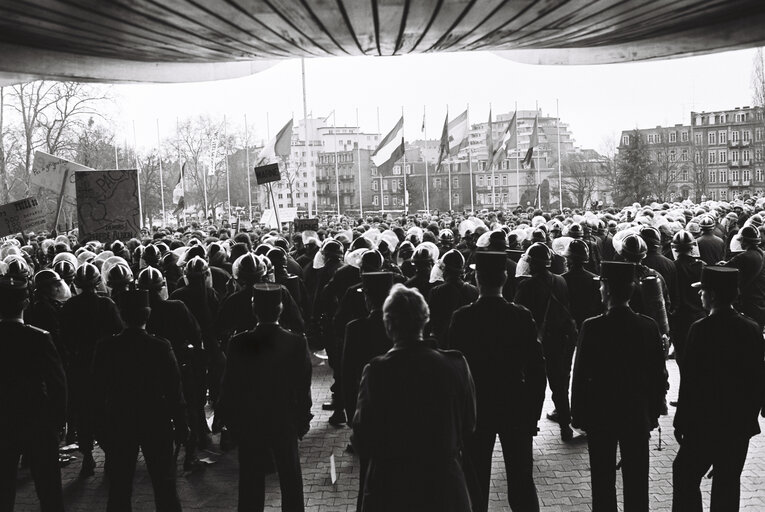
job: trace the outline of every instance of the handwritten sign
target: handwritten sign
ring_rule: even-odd
[[[281,176],[278,163],[275,163],[262,166],[256,167],[254,169],[257,185],[262,185],[267,183],[281,180]]]
[[[46,223],[46,212],[41,202],[36,198],[27,198],[0,206],[0,236],[5,236],[23,232],[37,231],[45,229]]]
[[[94,169],[36,150],[30,178],[30,183],[57,194],[61,193],[63,184],[64,200],[71,203],[75,201],[76,194],[75,187],[75,172],[90,171]],[[66,184],[62,183],[66,175],[68,170],[68,176]]]
[[[140,219],[138,193],[137,170],[132,170],[117,170],[78,172],[75,175],[79,236],[80,242],[84,243],[91,240],[97,240],[104,243],[116,240],[126,240],[140,235]]]
[[[319,227],[319,223],[318,218],[299,219],[297,217],[294,221],[294,229],[296,232],[311,231],[318,231]]]

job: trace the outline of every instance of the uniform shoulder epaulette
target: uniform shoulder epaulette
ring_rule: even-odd
[[[26,324],[25,325],[26,327],[31,330],[37,333],[45,335],[50,335],[49,331],[44,330],[32,325]]]

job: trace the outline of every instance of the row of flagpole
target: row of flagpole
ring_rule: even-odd
[[[506,130],[506,134],[501,144],[495,147],[493,141],[493,131],[492,109],[490,104],[486,144],[488,153],[486,171],[491,171],[492,206],[496,210],[496,164],[514,149],[516,162],[516,194],[520,205],[520,168],[517,129],[517,103],[515,112]],[[465,111],[455,121],[465,117],[462,137],[454,148],[450,146],[448,106],[442,136],[436,173],[440,171],[444,157],[451,163],[451,157],[469,145],[469,104]],[[159,118],[156,122],[157,136],[157,149],[160,180],[160,189],[163,226],[167,223],[160,135]],[[249,154],[249,131],[246,113],[244,117],[245,135],[245,159],[248,193],[248,209],[251,219],[253,212]],[[230,191],[229,153],[227,133],[227,119],[224,115],[223,127],[225,150],[224,166],[226,174],[228,213],[231,219],[232,211]],[[334,155],[336,187],[337,214],[341,215],[336,118],[334,109],[331,114],[333,118]],[[404,111],[402,106],[401,111],[401,156],[403,160],[404,210],[408,208],[407,164],[403,133]],[[557,132],[559,204],[562,209],[562,178],[561,171],[559,105],[556,99],[556,126]],[[538,146],[538,104],[526,157],[523,163],[531,162],[533,150]],[[143,217],[140,184],[140,166],[137,153],[135,124],[133,120],[133,133],[135,152],[135,163],[139,173],[138,199],[142,223]],[[469,148],[467,152],[470,184],[471,210],[475,211],[473,183],[472,155]],[[181,159],[181,149],[179,143],[179,184],[181,191],[180,198],[185,196],[184,164]],[[425,208],[430,211],[429,176],[427,159],[425,165]],[[539,165],[539,151],[536,156],[537,178],[537,205],[541,205],[541,169]],[[205,216],[210,211],[207,199],[207,174],[203,178]],[[451,165],[449,165],[448,187],[449,201],[449,208],[452,209],[452,188]],[[310,155],[310,142],[308,138],[307,118],[304,120],[306,155]],[[360,142],[357,146],[358,177],[361,184]],[[359,185],[359,212],[363,216],[363,203],[362,190]],[[427,141],[425,116],[426,112],[424,107],[422,130]],[[383,172],[380,172],[380,197],[383,197]],[[308,200],[309,217],[312,213],[313,193]],[[115,167],[120,167],[115,147]],[[313,176],[309,180],[309,184],[315,188]],[[384,201],[380,200],[380,208],[384,213]],[[176,119],[176,132],[180,128]],[[358,126],[358,109],[356,109],[356,117]],[[379,131],[379,107],[378,109],[378,133]],[[272,198],[274,209],[278,208]],[[506,135],[511,132],[509,139]],[[512,149],[510,142],[514,142]],[[378,147],[375,154],[381,149]]]

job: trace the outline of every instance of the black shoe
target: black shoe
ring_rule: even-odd
[[[91,453],[83,453],[83,459],[79,476],[82,478],[93,476],[95,472],[96,463]]]
[[[559,422],[559,416],[557,410],[555,410],[545,416],[547,417],[546,418],[551,421],[557,423]]]
[[[561,440],[564,442],[569,442],[573,441],[574,437],[573,429],[569,426],[567,425],[565,426],[561,426]]]
[[[330,416],[329,421],[330,425],[337,427],[339,427],[346,424],[346,416],[344,410],[335,410],[333,414]]]

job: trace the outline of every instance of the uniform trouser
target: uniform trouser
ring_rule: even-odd
[[[187,416],[190,432],[189,438],[186,444],[187,450],[191,449],[207,433],[207,426],[204,408],[204,375],[193,371],[184,365],[181,372],[184,397],[186,401]]]
[[[131,508],[133,480],[139,448],[143,454],[154,492],[156,512],[181,512],[181,507],[176,487],[176,464],[174,453],[173,440],[169,430],[165,432],[153,432],[145,434],[141,440],[131,439],[123,433],[115,433],[113,442],[108,443],[106,447],[106,461],[108,465],[109,493],[106,512],[130,512]]]
[[[516,512],[539,511],[539,505],[537,493],[533,478],[533,435],[509,430],[499,434],[507,476],[508,499],[511,510]],[[464,448],[467,473],[474,472],[475,481],[468,480],[471,499],[475,512],[484,512],[488,511],[492,459],[497,433],[493,430],[479,430],[466,439]]]
[[[713,476],[710,512],[734,512],[739,510],[740,490],[740,476],[747,457],[749,438],[695,439],[686,437],[681,444],[673,464],[673,512],[699,512],[703,511],[700,483],[709,468],[713,467]]]
[[[94,441],[92,412],[90,405],[90,399],[91,387],[89,384],[89,373],[84,364],[81,364],[72,370],[70,384],[70,402],[71,406],[74,410],[75,426],[77,432],[79,449],[83,453],[89,453],[93,451]]]
[[[271,464],[271,454],[275,460],[280,482],[282,505],[282,510],[286,512],[304,512],[303,483],[296,434],[286,433],[275,438],[267,439],[262,438],[253,439],[244,435],[239,437],[239,498],[238,511],[243,512],[263,511],[265,503],[265,478]]]
[[[649,455],[649,436],[645,434],[619,434],[615,432],[603,432],[587,431],[591,475],[593,512],[617,512],[616,479],[616,458],[617,444],[620,450],[624,495],[624,512],[647,512],[649,508],[648,487]]]
[[[574,351],[574,347],[566,347],[561,349],[551,350],[545,350],[545,365],[548,384],[552,393],[552,399],[558,415],[558,421],[561,426],[566,426],[570,424],[571,420],[569,394],[570,377]]]
[[[690,328],[693,323],[699,319],[703,318],[703,314],[697,314],[679,313],[672,317],[671,322],[672,342],[675,348],[675,359],[678,366],[682,371],[682,365],[684,361],[687,336]]]
[[[0,511],[9,512],[13,510],[15,501],[17,472],[20,457],[23,452],[29,463],[31,473],[42,512],[63,512],[64,508],[58,452],[59,438],[55,428],[35,428],[29,430],[21,435],[0,431],[0,437],[8,444],[0,454]]]

